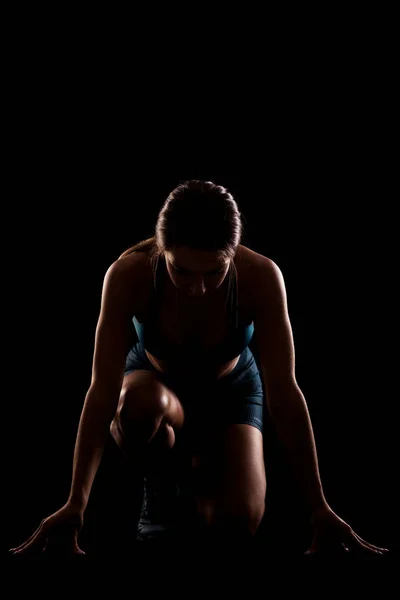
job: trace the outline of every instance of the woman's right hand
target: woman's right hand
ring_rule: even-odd
[[[83,511],[75,507],[67,502],[63,507],[53,514],[43,520],[37,530],[23,543],[19,546],[10,550],[10,553],[14,556],[22,556],[45,552],[62,555],[85,555],[85,552],[80,549],[78,545],[78,535],[83,525]]]

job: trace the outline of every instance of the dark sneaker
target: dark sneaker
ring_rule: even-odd
[[[142,507],[138,524],[137,541],[148,540],[153,538],[168,535],[172,529],[176,528],[176,511],[175,502],[177,494],[177,483],[166,480],[163,476],[151,475],[144,476]]]
[[[168,472],[163,474],[148,474],[144,478],[142,507],[137,528],[137,541],[147,541],[180,535],[195,517],[195,502],[190,479],[178,478],[175,473]]]

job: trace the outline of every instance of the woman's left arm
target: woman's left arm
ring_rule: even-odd
[[[283,444],[311,513],[311,517],[314,533],[313,541],[309,552],[336,547],[347,551],[354,549],[382,554],[387,550],[376,547],[363,540],[339,517],[331,509],[324,495],[319,472],[317,454],[311,421],[305,399],[296,381],[295,372],[295,354],[292,330],[288,313],[286,292],[283,276],[278,266],[268,258],[260,256],[257,277],[257,296],[254,300],[255,308],[255,334],[262,378],[264,383],[268,408],[279,438]]]

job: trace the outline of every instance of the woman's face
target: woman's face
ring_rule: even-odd
[[[220,287],[224,280],[229,269],[229,260],[225,261],[217,258],[217,254],[212,252],[197,250],[183,246],[169,252],[165,252],[166,265],[170,277],[175,287],[189,296],[199,298],[208,295]]]

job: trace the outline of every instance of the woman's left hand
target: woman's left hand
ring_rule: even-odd
[[[312,519],[313,533],[313,540],[306,554],[322,553],[322,552],[364,555],[383,555],[387,553],[388,549],[377,547],[364,540],[354,532],[350,526],[337,515],[334,512],[330,507],[325,507],[314,514]]]

